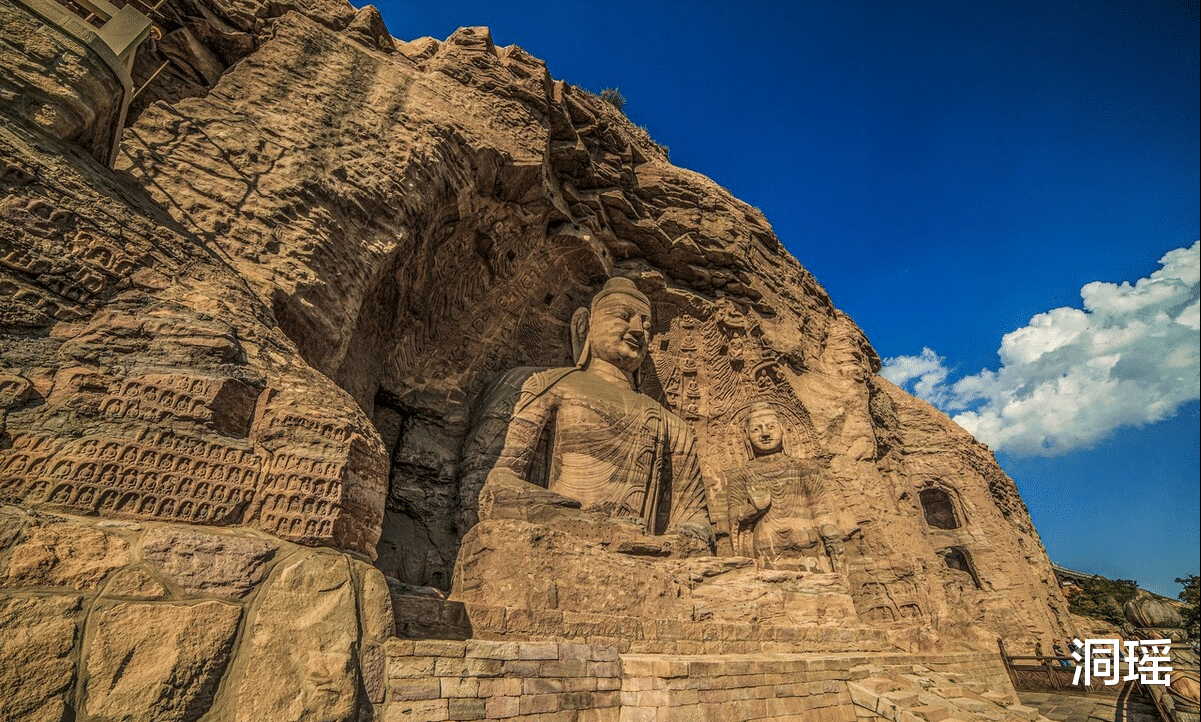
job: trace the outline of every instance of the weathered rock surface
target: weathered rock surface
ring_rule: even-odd
[[[354,591],[348,561],[337,554],[308,554],[283,566],[264,589],[262,601],[254,616],[235,707],[236,722],[255,722],[268,719],[343,722],[350,720],[356,709],[357,677],[356,673],[357,619]]]
[[[3,712],[5,718],[35,722],[59,722],[64,716],[67,706],[64,697],[75,677],[76,667],[72,654],[79,641],[80,597],[74,594],[55,597],[32,597],[10,596],[0,599],[0,689],[4,690]]]
[[[654,335],[643,390],[690,423],[715,508],[723,508],[722,472],[747,460],[738,436],[749,403],[766,400],[784,409],[790,453],[821,461],[841,529],[861,528],[849,577],[858,615],[881,624],[969,629],[995,620],[1012,633],[1062,630],[1066,621],[1044,554],[1015,490],[984,449],[930,407],[911,401],[873,374],[879,362],[863,335],[782,247],[762,217],[705,178],[671,166],[659,148],[609,105],[547,75],[543,64],[516,48],[495,48],[484,29],[463,29],[443,43],[428,39],[400,44],[391,56],[341,36],[317,13],[282,16],[252,54],[229,69],[209,93],[144,111],[126,140],[124,166],[198,238],[218,246],[257,297],[271,299],[274,316],[306,361],[344,387],[374,419],[392,463],[380,568],[405,583],[448,587],[461,535],[474,522],[480,481],[471,475],[472,458],[461,457],[479,393],[508,368],[570,363],[569,318],[610,275],[634,277],[654,304]],[[962,522],[955,532],[929,526],[920,499],[927,488],[943,490]],[[729,521],[718,518],[719,547],[727,551]],[[320,105],[322,114],[290,112],[290,108]]]
[[[7,39],[0,47],[0,66],[5,67],[5,76],[0,85],[0,101],[31,121],[43,132],[57,139],[78,144],[87,152],[106,159],[111,155],[113,143],[122,130],[118,125],[123,91],[122,83],[111,71],[107,63],[80,38],[64,33],[44,32],[44,18],[15,3],[6,3],[0,10],[0,36]],[[78,21],[81,30],[90,27]]]
[[[570,363],[570,316],[608,276],[633,277],[653,302],[655,322],[642,390],[689,423],[714,510],[724,510],[723,474],[748,458],[738,438],[750,403],[766,401],[783,410],[789,453],[820,462],[840,529],[861,529],[848,579],[859,616],[887,624],[975,627],[992,619],[1014,632],[1059,631],[1065,623],[1043,552],[1014,488],[983,447],[873,374],[879,362],[863,335],[780,244],[762,216],[707,179],[671,166],[661,150],[611,106],[546,74],[545,65],[516,48],[495,48],[485,29],[463,29],[443,43],[427,39],[388,47],[373,16],[332,2],[303,4],[289,14],[251,3],[237,13],[200,3],[176,19],[187,35],[203,78],[176,100],[145,107],[126,135],[119,174],[105,177],[30,151],[28,136],[9,134],[6,151],[45,182],[17,184],[7,200],[8,237],[24,243],[7,265],[17,300],[6,316],[11,327],[51,332],[6,342],[11,447],[0,454],[8,500],[107,515],[258,526],[288,540],[332,544],[374,555],[381,530],[382,570],[406,583],[448,588],[462,534],[474,523],[480,482],[467,455],[477,397],[508,368]],[[928,524],[920,501],[941,489],[964,523],[949,533]],[[80,277],[97,275],[93,290],[69,291],[55,279]],[[730,520],[714,519],[721,553],[730,554]],[[73,242],[78,253],[53,255]]]
[[[4,196],[0,204],[0,320],[5,332],[0,362],[4,375],[3,443],[0,454],[0,500],[88,514],[219,525],[248,524],[290,540],[338,546],[374,555],[386,483],[382,445],[370,422],[346,394],[300,360],[268,308],[201,240],[175,222],[161,206],[121,177],[55,144],[19,113],[0,127],[0,152],[5,157]]]
[[[394,633],[392,602],[384,576],[366,561],[328,550],[319,552],[244,529],[217,530],[149,522],[126,522],[36,512],[0,505],[0,562],[52,530],[56,549],[81,548],[87,544],[120,549],[122,555],[64,570],[60,565],[42,569],[36,586],[16,586],[7,581],[0,589],[0,719],[35,720],[166,720],[233,719],[240,709],[246,719],[304,719],[306,714],[347,720],[342,711],[382,703],[385,686],[383,646]]]
[[[185,528],[158,528],[148,532],[142,542],[142,558],[156,566],[164,576],[191,594],[239,598],[243,597],[261,581],[265,572],[264,565],[276,552],[276,546],[266,541],[230,535],[219,535]]]
[[[158,599],[167,596],[168,592],[165,586],[145,570],[138,568],[130,568],[115,576],[109,584],[104,588],[104,595],[110,597],[142,599]]]
[[[66,524],[53,523],[33,526],[20,544],[15,547],[8,556],[4,580],[5,586],[45,586],[96,589],[110,571],[129,563],[128,545],[122,538],[98,529],[81,530]]]
[[[175,605],[124,603],[94,611],[93,632],[87,655],[86,713],[98,719],[156,722],[190,722],[199,718],[208,708],[231,653],[241,611],[238,607],[211,601],[190,605]]]

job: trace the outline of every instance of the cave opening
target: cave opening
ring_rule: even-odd
[[[956,546],[948,548],[941,553],[947,567],[954,570],[968,574],[971,578],[974,584],[977,589],[983,589],[977,573],[970,559],[970,554],[964,548]]]
[[[927,524],[932,527],[940,529],[955,529],[962,526],[956,512],[954,502],[949,494],[941,488],[929,488],[921,490],[919,497]]]

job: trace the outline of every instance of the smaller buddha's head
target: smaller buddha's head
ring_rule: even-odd
[[[775,409],[769,403],[757,403],[752,406],[745,422],[745,432],[756,457],[773,454],[782,451],[783,445],[783,428]]]
[[[651,309],[649,301],[630,279],[614,278],[608,281],[600,292],[593,298],[588,319],[587,340],[590,354],[609,363],[627,373],[632,373],[641,365],[648,351],[650,339]]]

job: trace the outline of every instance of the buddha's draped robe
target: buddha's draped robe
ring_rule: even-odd
[[[646,534],[676,533],[689,527],[711,536],[711,527],[693,434],[683,421],[649,397],[577,369],[554,369],[535,374],[523,385],[495,468],[507,468],[520,478],[580,502],[583,509],[612,517],[639,518]]]
[[[817,469],[783,453],[777,453],[747,463],[726,473],[729,497],[729,511],[739,553],[751,556],[793,556],[820,557],[824,555],[818,530],[819,520],[829,516]],[[752,496],[770,496],[770,506],[760,516],[751,501]]]

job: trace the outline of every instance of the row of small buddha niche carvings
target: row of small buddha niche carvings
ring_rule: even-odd
[[[486,484],[535,485],[577,503],[581,509],[629,525],[642,534],[675,535],[698,541],[711,552],[715,549],[713,516],[719,512],[707,499],[693,433],[683,420],[638,389],[638,373],[648,352],[651,333],[651,302],[629,278],[613,278],[594,296],[588,309],[579,308],[571,322],[576,365],[537,372],[524,382],[513,408],[500,451]],[[846,535],[838,530],[822,490],[820,467],[785,453],[784,427],[771,403],[752,404],[744,425],[749,461],[725,472],[728,519],[735,553],[770,560],[786,560],[813,572],[835,572]]]

